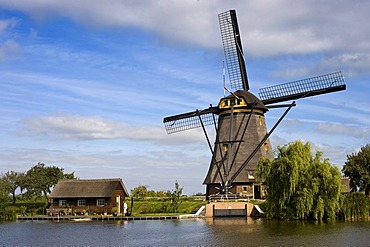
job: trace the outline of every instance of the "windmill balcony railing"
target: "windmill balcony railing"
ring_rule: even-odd
[[[235,200],[239,200],[240,198],[239,194],[231,194],[225,195],[217,194],[213,194],[209,196],[209,200],[212,201],[224,201]]]

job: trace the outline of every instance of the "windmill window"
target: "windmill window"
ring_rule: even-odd
[[[228,100],[224,100],[224,105],[227,106],[228,106]]]
[[[231,106],[235,105],[235,99],[231,99],[230,102],[230,104]]]
[[[266,143],[264,143],[264,147],[265,151],[268,151],[268,144]]]
[[[259,118],[259,123],[261,127],[263,124],[263,120],[261,116]]]

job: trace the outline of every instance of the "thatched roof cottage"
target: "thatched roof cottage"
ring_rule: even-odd
[[[129,196],[129,194],[122,180],[118,178],[112,179],[87,179],[89,180],[82,179],[74,180],[70,179],[66,180],[60,180],[55,187],[49,196],[50,208],[51,209],[68,213],[96,213],[100,214],[117,212],[118,214],[123,212],[123,206],[125,198]]]

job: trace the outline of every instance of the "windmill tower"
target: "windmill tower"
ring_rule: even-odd
[[[219,14],[219,22],[230,83],[234,93],[225,88],[231,94],[219,100],[217,107],[211,106],[205,109],[167,117],[163,120],[166,130],[169,134],[194,128],[202,127],[212,155],[208,172],[203,183],[207,186],[206,191],[207,198],[218,197],[228,198],[232,195],[239,197],[252,197],[257,199],[261,197],[261,183],[256,178],[255,172],[258,161],[263,157],[274,158],[269,138],[271,134],[294,105],[294,101],[287,104],[276,104],[283,102],[347,89],[342,74],[338,72],[260,89],[259,98],[250,92],[240,34],[235,9]],[[288,108],[271,129],[267,131],[265,120],[265,113],[270,109],[281,107]],[[216,133],[216,139],[214,143],[210,142],[206,129],[206,125],[214,125]]]

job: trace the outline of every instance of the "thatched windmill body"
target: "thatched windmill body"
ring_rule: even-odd
[[[260,89],[259,98],[250,92],[240,34],[235,9],[219,14],[220,28],[230,83],[234,93],[224,87],[231,94],[226,97],[221,98],[218,105],[203,109],[164,118],[163,122],[169,134],[194,128],[202,127],[212,155],[208,172],[203,183],[207,186],[206,191],[207,197],[220,196],[225,198],[231,196],[261,198],[261,182],[256,180],[255,172],[258,161],[263,157],[274,158],[269,138],[271,134],[289,111],[295,105],[294,101],[287,104],[277,104],[283,102],[342,90],[346,88],[341,72],[338,72]],[[287,107],[286,111],[268,132],[265,121],[265,114],[270,108]],[[213,125],[216,132],[216,139],[213,145],[210,141],[206,129],[206,125]]]

